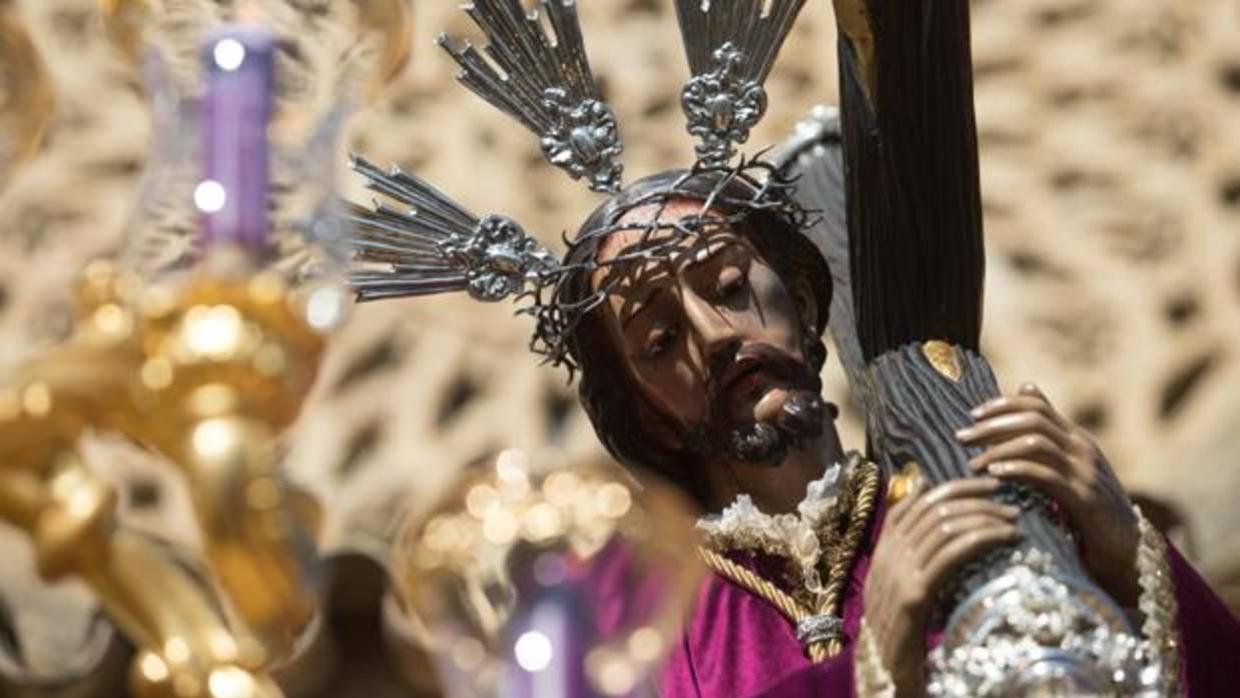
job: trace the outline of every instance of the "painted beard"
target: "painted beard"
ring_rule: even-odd
[[[691,450],[705,462],[724,460],[759,465],[778,465],[791,449],[801,447],[821,435],[826,404],[821,395],[821,378],[805,363],[772,345],[746,345],[712,371],[712,380],[708,383],[710,412],[706,419],[687,430],[687,442]],[[726,389],[716,377],[726,376],[730,365],[743,361],[756,361],[764,372],[780,382],[786,394],[773,419],[759,421],[732,419]]]
[[[821,435],[823,428],[824,401],[816,391],[796,390],[789,393],[781,406],[774,422],[754,421],[731,427],[729,438],[729,449],[733,457],[741,462],[756,464],[777,465],[784,459],[790,449],[799,447]]]

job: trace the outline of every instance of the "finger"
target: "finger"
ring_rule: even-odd
[[[969,498],[986,498],[995,494],[999,489],[1000,481],[994,478],[984,477],[977,477],[954,480],[939,485],[914,498],[913,505],[900,523],[899,530],[906,532],[913,530],[921,519],[937,505],[951,500]]]
[[[957,431],[956,436],[963,444],[971,446],[990,445],[1028,434],[1041,434],[1049,438],[1062,448],[1067,449],[1071,437],[1061,426],[1041,413],[1034,411],[1024,411],[999,415],[980,420],[972,426]]]
[[[937,587],[945,582],[961,565],[983,553],[1000,545],[1021,540],[1022,534],[1018,528],[1013,525],[1004,523],[991,525],[976,529],[959,536],[938,550],[922,567],[924,575],[931,587]]]
[[[1039,462],[1018,460],[1000,462],[990,465],[987,471],[993,476],[1008,481],[1023,483],[1049,495],[1067,507],[1078,504],[1070,480],[1062,471]]]
[[[970,411],[970,415],[976,420],[984,419],[1002,414],[1024,411],[1032,411],[1040,413],[1066,430],[1071,426],[1067,419],[1060,415],[1049,402],[1043,398],[1021,393],[1016,395],[998,397],[983,403]]]
[[[975,470],[981,471],[994,463],[1007,460],[1031,460],[1055,467],[1067,473],[1071,468],[1068,455],[1064,448],[1048,437],[1042,434],[1026,434],[1008,440],[988,448],[982,453],[970,459],[968,465]]]
[[[1031,382],[1024,382],[1018,389],[1018,394],[1029,396],[1040,400],[1049,406],[1052,404],[1037,385]]]
[[[930,530],[929,535],[915,541],[911,553],[917,565],[925,570],[936,554],[955,541],[972,534],[1006,526],[1013,527],[1016,523],[1010,518],[985,514],[974,514],[954,518],[943,522]]]
[[[902,520],[906,517],[908,512],[917,499],[917,496],[906,496],[889,508],[885,516],[886,524],[893,528],[898,528]]]
[[[932,535],[935,530],[959,518],[980,515],[1013,521],[1018,517],[1020,511],[1019,507],[1001,504],[989,499],[970,498],[949,501],[937,505],[918,521],[916,527],[910,529],[910,537],[917,542]]]

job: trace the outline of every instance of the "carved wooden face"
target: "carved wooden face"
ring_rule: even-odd
[[[814,327],[814,303],[810,290],[789,288],[746,238],[722,225],[712,231],[683,238],[671,262],[636,263],[595,271],[592,281],[595,288],[614,282],[604,311],[609,332],[624,365],[655,412],[687,429],[720,419],[728,424],[749,424],[774,420],[790,392],[806,388],[805,327]],[[600,246],[598,260],[604,263],[642,241],[645,230],[624,230],[611,234]],[[659,219],[672,222],[700,213],[701,202],[677,199],[664,206]],[[619,222],[623,224],[649,222],[656,209],[649,207],[631,210]],[[671,237],[671,232],[659,231],[650,236],[655,240]]]

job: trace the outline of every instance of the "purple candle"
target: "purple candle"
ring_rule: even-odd
[[[257,251],[264,249],[267,241],[268,156],[267,127],[271,111],[274,37],[267,29],[253,25],[226,25],[207,36],[202,52],[207,78],[202,110],[204,177],[194,190],[194,202],[203,215],[202,223],[203,247],[231,244]]]
[[[514,661],[508,665],[499,690],[499,698],[593,698],[597,695],[586,682],[584,661],[591,639],[591,620],[579,594],[569,586],[548,591],[533,603],[526,615],[513,624],[510,641]]]

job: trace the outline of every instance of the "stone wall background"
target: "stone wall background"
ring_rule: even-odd
[[[1240,506],[1240,219],[1240,3],[1233,0],[974,0],[974,59],[988,253],[984,347],[1005,387],[1036,380],[1059,408],[1095,432],[1130,491],[1157,500],[1183,522],[1178,533],[1189,554],[1236,609],[1240,603]],[[328,353],[319,386],[287,440],[288,470],[326,503],[325,549],[382,550],[400,514],[425,504],[468,462],[497,447],[553,448],[584,456],[600,449],[562,374],[534,365],[524,350],[529,327],[508,308],[447,298],[358,306]],[[27,26],[52,78],[55,111],[40,152],[0,176],[0,362],[8,363],[66,332],[65,290],[85,261],[119,251],[147,156],[150,126],[138,72],[103,38],[89,0],[6,0],[0,9]],[[506,212],[552,242],[594,208],[596,197],[542,164],[534,140],[453,82],[454,65],[432,45],[438,31],[477,36],[453,0],[418,0],[412,63],[381,98],[349,121],[346,148],[423,174],[478,213]],[[686,162],[692,153],[676,99],[686,71],[669,0],[581,0],[581,14],[594,69],[622,121],[628,178]],[[777,142],[814,103],[835,101],[834,25],[827,1],[810,0],[767,85],[773,108],[750,142],[754,146]],[[113,443],[94,444],[95,461],[122,484],[133,520],[192,539],[180,486],[167,467]],[[90,600],[69,586],[41,590],[25,568],[24,542],[0,527],[0,543],[15,562],[0,571],[0,591],[7,597],[52,600],[19,604],[19,623],[46,635],[41,608],[77,621],[61,634],[80,638]],[[308,55],[320,55],[346,2],[282,0],[299,21],[296,43]],[[165,0],[196,11],[172,30],[184,32],[231,7],[199,0]],[[7,101],[20,65],[0,64],[0,111]],[[856,413],[845,406],[844,441],[861,445]],[[826,371],[829,394],[844,391],[842,372],[832,360]],[[356,199],[367,198],[340,166],[341,190]],[[44,660],[49,667],[70,661],[49,639]]]

